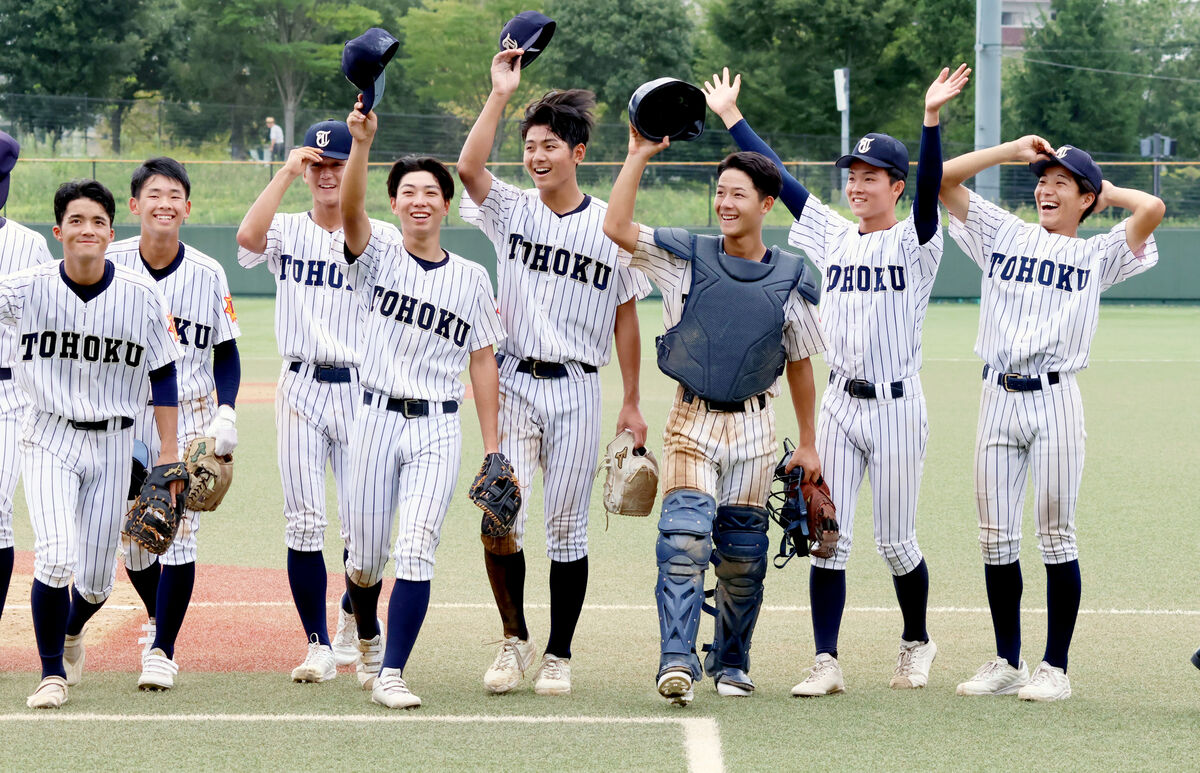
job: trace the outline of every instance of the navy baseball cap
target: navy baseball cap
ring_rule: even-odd
[[[352,144],[352,137],[345,121],[327,120],[311,125],[306,132],[303,145],[321,150],[323,157],[343,160],[348,158]]]
[[[695,139],[703,133],[706,113],[706,102],[703,92],[692,84],[670,77],[664,77],[642,84],[631,97],[628,107],[630,121],[639,134],[654,142],[661,142],[665,136],[674,141],[686,141]]]
[[[1055,157],[1041,159],[1030,164],[1029,168],[1036,176],[1040,177],[1044,174],[1046,169],[1056,166],[1062,166],[1078,178],[1086,180],[1092,188],[1093,192],[1098,194],[1102,189],[1103,177],[1100,169],[1089,153],[1070,145],[1064,145],[1055,152]]]
[[[0,208],[6,204],[9,192],[10,174],[18,159],[20,147],[18,142],[7,133],[0,131]]]
[[[359,89],[363,96],[363,113],[369,112],[382,98],[385,88],[385,67],[398,50],[399,42],[392,34],[381,28],[371,28],[358,37],[345,43],[342,54],[341,67],[344,74],[351,83]]]
[[[556,22],[538,11],[525,11],[510,19],[504,26],[500,34],[499,43],[500,50],[523,49],[524,53],[520,58],[520,64],[522,69],[534,61],[549,43],[556,29]]]
[[[839,158],[835,165],[840,168],[849,168],[855,160],[883,169],[893,169],[906,179],[909,169],[909,158],[907,149],[903,143],[888,135],[880,133],[868,133],[861,138],[852,152]]]

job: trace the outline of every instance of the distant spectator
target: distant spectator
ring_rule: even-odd
[[[285,143],[283,129],[275,123],[275,119],[269,116],[264,120],[269,132],[268,139],[268,160],[273,161],[284,161]]]

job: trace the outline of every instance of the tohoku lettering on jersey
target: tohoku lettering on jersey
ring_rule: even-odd
[[[1125,220],[1101,234],[1086,239],[1050,233],[1038,224],[1026,222],[971,192],[966,222],[950,218],[950,235],[982,270],[980,322],[974,351],[996,371],[1035,374],[1054,372],[1077,372],[1087,366],[1090,346],[1098,325],[1099,295],[1109,287],[1155,266],[1159,256],[1153,234],[1138,252],[1128,249]]]
[[[15,375],[37,410],[79,421],[93,421],[138,415],[150,397],[149,372],[180,358],[181,351],[173,332],[165,299],[153,281],[107,260],[99,293],[85,302],[68,281],[62,262],[45,263],[0,279],[0,323],[16,326],[21,348]]]
[[[825,278],[819,314],[829,344],[825,357],[832,370],[849,379],[863,379],[872,383],[899,381],[916,375],[921,366],[921,333],[932,288],[943,250],[943,239],[940,227],[931,240],[920,244],[912,214],[886,230],[860,234],[858,223],[848,220],[811,195],[789,231],[789,244],[802,249],[823,273]]]
[[[329,233],[315,223],[308,212],[275,215],[267,234],[267,247],[261,255],[239,247],[238,262],[248,269],[266,261],[276,280],[277,295],[275,321],[276,335],[280,355],[286,359],[333,366],[357,366],[360,362],[361,335],[371,294],[357,291],[364,286],[359,280],[360,265],[346,261],[339,245],[335,250],[334,242],[340,231]],[[381,221],[371,220],[372,234],[390,234],[389,238],[399,241],[399,233],[395,226]]]
[[[521,190],[494,177],[486,200],[478,206],[465,194],[459,203],[462,219],[481,228],[491,241],[497,254],[498,300],[501,319],[508,336],[502,345],[503,352],[520,358],[557,362],[577,361],[600,367],[608,362],[617,306],[631,299],[645,297],[651,289],[645,277],[621,264],[617,246],[602,233],[607,204],[587,195],[578,209],[560,216],[542,202],[536,189]]]
[[[225,272],[216,260],[181,242],[176,259],[162,270],[151,269],[140,255],[140,236],[111,243],[106,254],[109,259],[155,281],[167,300],[183,355],[177,366],[180,400],[189,400],[210,394],[216,389],[212,367],[212,346],[238,337],[240,333]]]

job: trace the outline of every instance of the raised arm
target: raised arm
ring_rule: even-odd
[[[477,204],[482,204],[490,191],[492,178],[486,167],[486,163],[494,143],[496,131],[508,102],[520,84],[520,68],[518,59],[523,53],[522,49],[500,51],[493,58],[491,66],[492,89],[461,150],[456,169],[457,174],[470,198]]]
[[[371,235],[371,225],[365,206],[369,153],[377,128],[377,116],[372,110],[365,115],[361,112],[362,94],[346,120],[352,139],[352,145],[341,183],[340,202],[345,239],[345,249],[349,255],[358,256],[367,248]]]
[[[241,248],[257,253],[265,252],[267,245],[267,233],[284,195],[294,180],[301,176],[309,164],[320,160],[322,152],[316,148],[301,146],[292,149],[287,160],[257,198],[243,219],[237,232],[236,241]]]
[[[633,219],[638,188],[647,163],[651,157],[669,146],[670,140],[666,137],[661,143],[654,143],[639,134],[631,123],[627,156],[615,182],[609,200],[603,228],[606,236],[627,252],[632,253],[638,245],[639,227]]]
[[[952,216],[961,222],[966,220],[969,204],[969,192],[962,184],[983,170],[1002,163],[1020,161],[1031,163],[1044,156],[1053,156],[1054,150],[1047,140],[1035,135],[1028,135],[1019,139],[988,148],[971,152],[945,162],[942,169],[942,178],[940,188],[940,199]]]
[[[1132,213],[1126,228],[1126,243],[1132,251],[1137,252],[1143,247],[1156,227],[1162,222],[1165,212],[1165,204],[1161,199],[1143,191],[1119,187],[1104,180],[1095,211],[1096,213],[1110,206],[1120,207],[1128,210]]]
[[[913,207],[915,225],[919,243],[924,244],[936,234],[938,223],[937,203],[942,175],[942,158],[940,134],[940,109],[966,86],[971,70],[962,63],[952,75],[948,68],[943,68],[927,91],[917,174],[917,184]]]

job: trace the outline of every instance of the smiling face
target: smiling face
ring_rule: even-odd
[[[395,197],[391,199],[392,212],[399,218],[402,233],[407,236],[419,236],[437,232],[449,209],[449,203],[443,196],[442,189],[433,174],[424,170],[415,170],[405,174],[400,180]]]
[[[1062,166],[1055,166],[1045,169],[1036,186],[1034,192],[1040,224],[1049,232],[1074,235],[1084,214],[1095,200],[1095,194],[1083,191],[1074,176]]]
[[[190,202],[182,182],[166,176],[155,174],[145,181],[137,197],[130,199],[129,204],[131,212],[139,217],[143,234],[158,234],[177,237],[180,228],[190,214]]]
[[[581,143],[570,149],[567,142],[554,133],[548,125],[538,124],[529,127],[526,133],[523,156],[524,167],[540,191],[555,190],[565,185],[569,185],[575,183],[577,166],[582,162],[586,152],[586,146]]]
[[[100,203],[89,198],[80,197],[73,200],[67,204],[60,223],[53,228],[54,237],[63,244],[64,258],[82,261],[103,260],[106,248],[113,238],[112,224],[105,209]]]
[[[846,188],[846,195],[852,213],[861,220],[873,220],[894,212],[897,200],[903,191],[905,184],[903,180],[892,182],[886,169],[874,166],[862,161],[855,160],[849,167]]]
[[[714,201],[714,210],[718,217],[722,234],[727,237],[738,238],[761,232],[763,219],[773,206],[774,200],[771,196],[762,196],[754,186],[752,179],[747,173],[739,169],[729,168],[722,172],[718,180]]]
[[[341,159],[323,158],[309,165],[304,172],[304,179],[312,194],[314,205],[339,207],[340,185],[346,162]]]

